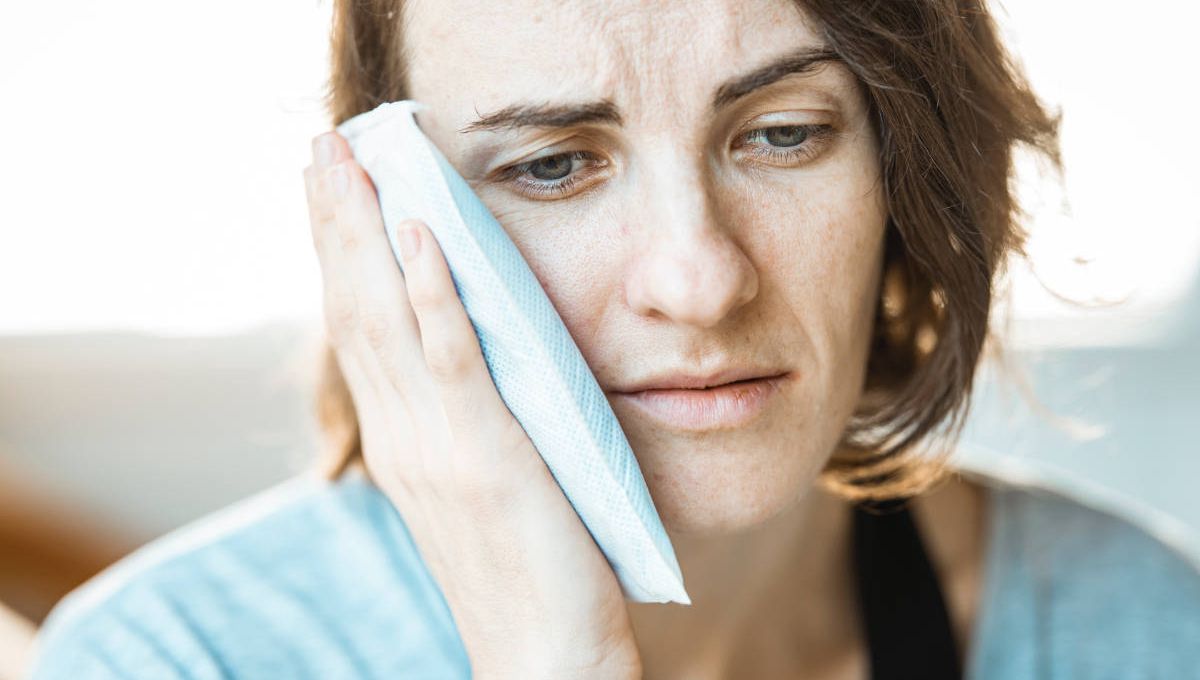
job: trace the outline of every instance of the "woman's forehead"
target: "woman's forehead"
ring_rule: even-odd
[[[776,57],[800,49],[821,47],[821,42],[793,0],[518,0],[503,2],[480,0],[426,0],[406,6],[405,33],[409,96],[432,105],[444,114],[458,110],[464,118],[474,111],[497,110],[517,101],[580,100],[610,100],[631,112],[706,106],[720,83]]]

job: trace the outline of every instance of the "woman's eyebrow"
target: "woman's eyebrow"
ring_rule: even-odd
[[[711,107],[714,112],[738,99],[747,95],[756,90],[774,83],[789,75],[809,73],[819,66],[827,62],[841,60],[836,52],[822,46],[804,48],[781,56],[745,74],[731,79],[719,87],[714,96]]]
[[[528,126],[559,128],[590,123],[607,123],[621,126],[622,119],[615,105],[608,99],[582,104],[570,104],[544,105],[526,104],[512,105],[493,113],[481,116],[475,121],[460,129],[460,133],[503,128],[514,128]]]
[[[562,128],[591,123],[622,125],[622,118],[617,106],[609,99],[579,104],[515,104],[486,115],[480,115],[477,120],[458,130],[460,133],[507,128],[527,127]],[[747,73],[730,79],[717,88],[711,105],[714,112],[760,88],[765,87],[789,75],[810,72],[823,63],[840,59],[836,53],[824,47],[810,47],[785,54]]]

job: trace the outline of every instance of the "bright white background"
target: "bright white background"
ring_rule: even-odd
[[[319,99],[324,76],[329,7],[307,0],[217,0],[195,3],[125,0],[102,3],[68,0],[52,3],[14,3],[0,23],[0,125],[5,137],[1,179],[3,244],[0,248],[0,332],[137,329],[176,334],[219,334],[270,320],[307,318],[319,314],[319,272],[308,233],[301,169],[308,163],[310,138],[325,128]]]
[[[17,466],[145,534],[157,533],[284,476],[291,461],[309,456],[301,393],[280,388],[276,366],[292,329],[319,326],[320,274],[311,247],[301,179],[312,136],[328,128],[320,100],[325,74],[329,3],[268,0],[62,2],[9,4],[0,17],[0,128],[4,132],[0,172],[0,341],[9,341],[0,355],[0,440]],[[1195,134],[1198,5],[1170,0],[1115,2],[1008,0],[1000,14],[1010,40],[1045,100],[1064,110],[1065,194],[1026,171],[1021,188],[1032,207],[1034,274],[1022,264],[1014,268],[1013,346],[1026,354],[1037,395],[1058,413],[1072,416],[1085,436],[1071,438],[1013,406],[984,390],[965,445],[980,465],[1029,464],[1041,475],[1114,490],[1126,506],[1150,508],[1200,528],[1200,508],[1192,488],[1200,463],[1189,427],[1200,407],[1200,209],[1200,135]],[[1062,304],[1056,294],[1100,306]],[[179,342],[155,345],[154,336],[178,337]],[[63,334],[61,346],[44,334]]]

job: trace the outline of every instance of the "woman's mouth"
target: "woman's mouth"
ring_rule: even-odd
[[[635,392],[617,392],[616,396],[630,403],[666,428],[677,430],[700,431],[738,428],[748,424],[761,415],[790,374],[784,374],[744,380],[702,389],[654,389]]]

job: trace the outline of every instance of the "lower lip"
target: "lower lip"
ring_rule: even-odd
[[[784,374],[722,385],[703,389],[665,389],[616,394],[668,428],[691,431],[700,431],[737,428],[747,425],[762,413],[788,375]]]

